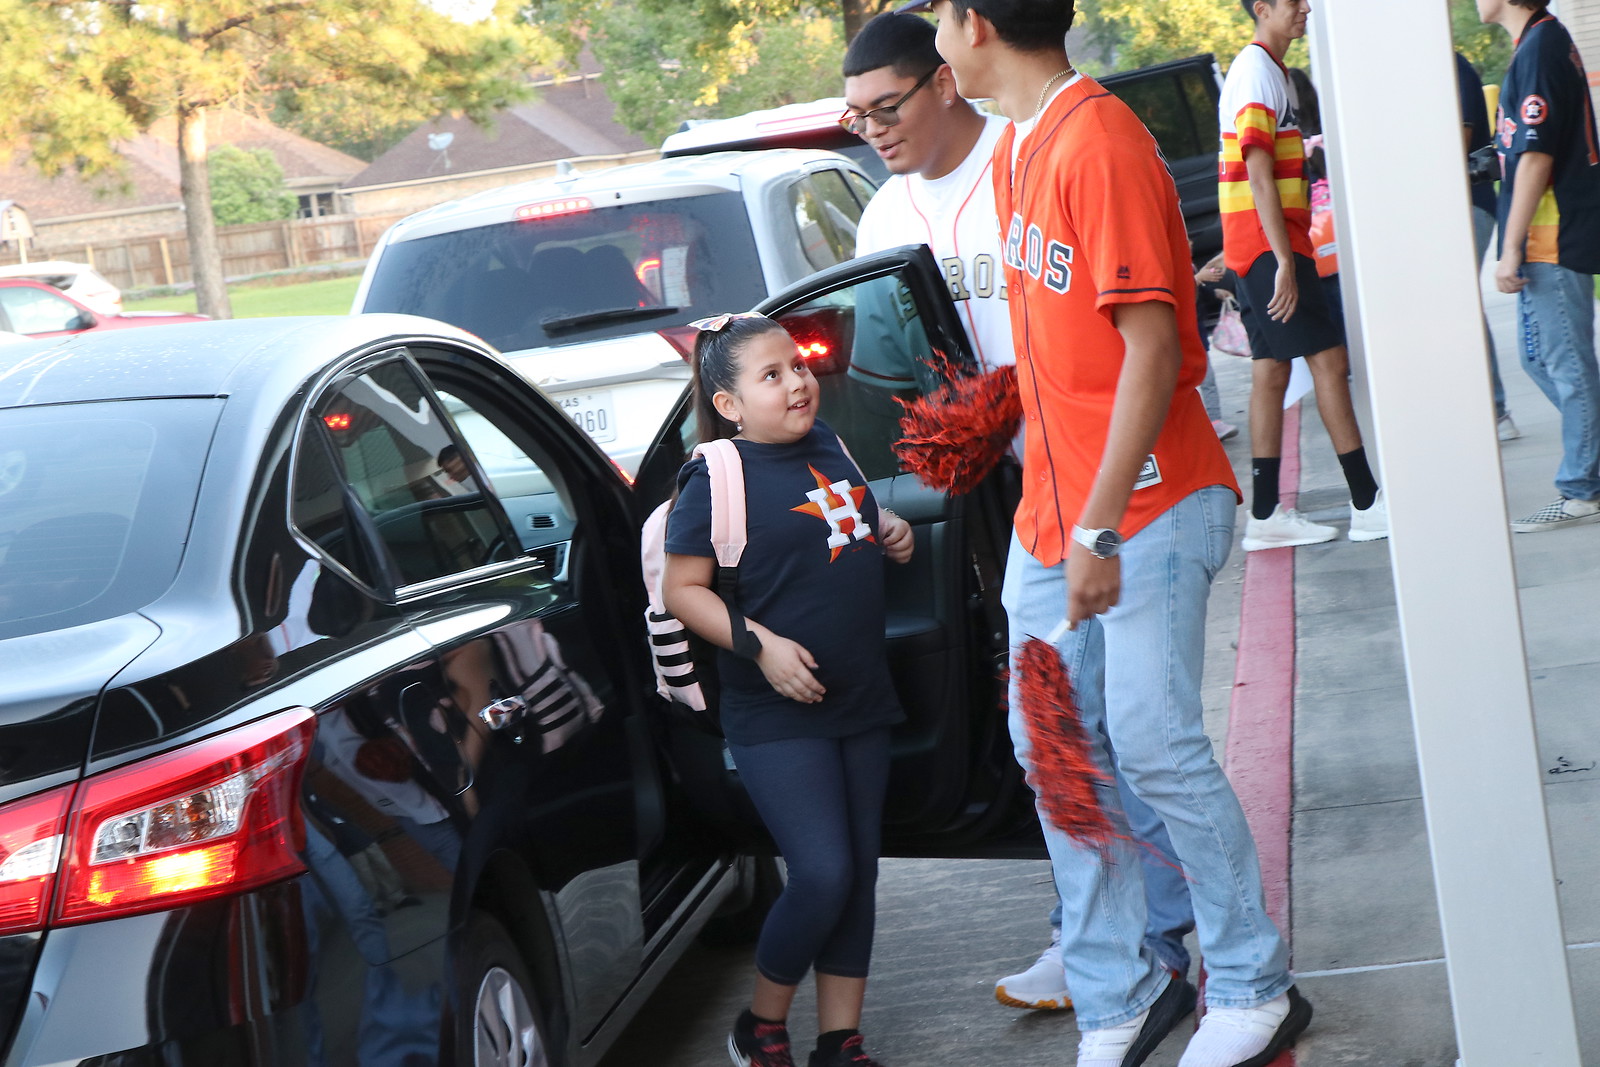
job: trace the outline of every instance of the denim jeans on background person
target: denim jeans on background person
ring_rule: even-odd
[[[1096,760],[1109,775],[1114,760],[1132,790],[1160,816],[1187,879],[1207,973],[1206,1000],[1211,1007],[1255,1007],[1280,995],[1292,984],[1286,943],[1265,911],[1259,863],[1244,815],[1204,732],[1200,691],[1209,586],[1231,549],[1236,500],[1232,490],[1216,485],[1187,496],[1122,545],[1120,602],[1063,637],[1058,646],[1070,673],[1077,709]],[[1133,840],[1113,841],[1105,858],[1046,823],[1044,833],[1063,907],[1063,961],[1081,1030],[1104,1029],[1129,1021],[1151,1006],[1170,980],[1160,961],[1142,939],[1148,922],[1141,846]],[[1061,623],[1066,607],[1065,563],[1045,568],[1012,537],[1003,593],[1015,652],[1029,636],[1046,637]],[[1013,674],[1011,728],[1019,763],[1032,767]],[[1118,830],[1132,834],[1112,789],[1101,789],[1101,799]]]
[[[1473,218],[1476,260],[1480,275],[1487,250],[1496,225],[1495,214],[1475,206],[1471,209]],[[1502,380],[1499,370],[1496,347],[1485,315],[1484,324],[1496,417],[1498,421],[1508,414]]]
[[[1560,412],[1563,457],[1554,483],[1565,499],[1600,500],[1600,373],[1594,345],[1595,295],[1593,277],[1550,263],[1524,263],[1520,271],[1527,284],[1519,294],[1521,359],[1529,375]]]

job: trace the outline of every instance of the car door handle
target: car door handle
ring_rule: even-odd
[[[523,697],[515,695],[492,702],[477,713],[481,721],[491,730],[502,730],[518,722],[527,713],[527,704]]]

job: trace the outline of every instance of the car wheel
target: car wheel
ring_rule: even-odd
[[[699,940],[708,947],[731,947],[751,944],[758,939],[768,913],[784,889],[786,882],[786,871],[780,859],[767,856],[746,856],[743,861],[745,865],[744,885],[732,909],[713,916],[700,931]]]
[[[544,1020],[538,1009],[538,998],[527,970],[509,935],[499,923],[485,915],[475,915],[467,925],[459,958],[459,1013],[456,1027],[457,1067],[554,1067],[555,1060],[545,1036]]]

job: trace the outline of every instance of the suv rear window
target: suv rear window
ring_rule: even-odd
[[[0,639],[81,625],[139,610],[163,593],[175,575],[188,532],[201,471],[221,400],[169,399],[25,407],[0,410]]]
[[[468,330],[506,352],[634,334],[701,316],[751,307],[766,295],[761,266],[742,196],[731,191],[582,210],[468,229],[401,242],[386,248],[374,271],[363,311],[412,313],[436,318]]]

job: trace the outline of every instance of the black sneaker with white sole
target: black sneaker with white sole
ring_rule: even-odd
[[[728,1051],[734,1067],[795,1067],[791,1052],[789,1035],[785,1024],[763,1021],[747,1010],[740,1015],[728,1037]]]

